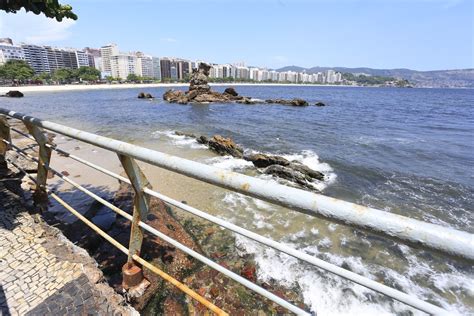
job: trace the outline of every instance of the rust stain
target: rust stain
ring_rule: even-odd
[[[250,187],[250,184],[248,183],[243,183],[245,184],[241,185],[241,189],[245,191],[248,191]]]

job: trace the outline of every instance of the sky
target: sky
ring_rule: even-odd
[[[141,51],[154,56],[178,57],[220,63],[244,62],[248,65],[272,68],[294,65],[305,67],[321,66],[332,67],[408,68],[418,70],[432,70],[474,68],[474,0],[244,0],[240,1],[224,0],[165,0],[161,1],[145,0],[59,0],[72,6],[79,19],[75,21],[65,19],[60,23],[41,15],[37,16],[23,11],[16,14],[0,12],[0,37],[11,37],[15,43],[23,42],[63,47],[98,47],[110,43],[116,43],[121,51]]]

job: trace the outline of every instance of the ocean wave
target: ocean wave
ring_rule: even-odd
[[[241,159],[235,158],[231,156],[219,156],[217,157],[213,157],[206,160],[206,163],[213,166],[223,169],[231,171],[242,170],[248,168],[252,168],[253,166],[252,162]]]
[[[175,131],[171,130],[166,130],[164,131],[156,131],[152,133],[152,137],[155,138],[160,139],[164,138],[169,140],[172,144],[177,146],[180,147],[188,147],[194,149],[204,149],[208,148],[204,145],[197,142],[195,138],[190,137],[183,135],[176,135]]]

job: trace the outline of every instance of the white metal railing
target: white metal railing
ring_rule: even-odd
[[[133,226],[140,227],[171,244],[182,251],[278,304],[297,314],[307,314],[305,311],[284,300],[165,235],[140,220],[148,209],[146,196],[153,196],[160,199],[166,203],[198,216],[246,237],[378,292],[427,313],[440,315],[448,313],[439,307],[330,263],[245,229],[152,190],[143,174],[134,161],[135,159],[231,190],[295,210],[311,216],[317,216],[381,234],[388,237],[470,260],[474,260],[474,235],[464,232],[339,200],[318,194],[297,189],[209,166],[123,142],[28,116],[0,108],[0,113],[20,120],[25,123],[33,137],[16,129],[12,130],[39,143],[40,151],[38,159],[28,154],[3,136],[3,141],[28,159],[32,159],[38,162],[38,180],[40,176],[40,167],[50,170],[62,179],[124,217],[132,221],[131,241],[128,249],[129,259],[137,261],[137,255],[141,246],[141,241],[133,232]],[[96,195],[50,167],[49,158],[43,154],[54,150],[85,165],[131,185],[139,197],[132,216]],[[42,132],[43,128],[117,153],[127,174],[128,178],[119,175],[60,149],[37,134]]]

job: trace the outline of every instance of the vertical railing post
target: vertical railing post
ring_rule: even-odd
[[[144,193],[144,188],[151,188],[151,185],[143,173],[134,159],[124,155],[118,154],[119,159],[130,181],[135,194],[133,204],[133,221],[132,219],[129,247],[129,253],[127,263],[122,267],[123,277],[122,286],[127,289],[137,285],[142,281],[143,275],[140,267],[135,264],[133,260],[133,255],[139,255],[140,253],[143,239],[143,230],[140,228],[139,223],[142,219],[145,220],[148,214],[150,197]]]
[[[5,161],[7,151],[9,150],[11,146],[3,141],[4,140],[10,142],[11,142],[10,130],[10,126],[7,119],[5,115],[0,115],[0,175],[8,173],[8,169],[7,165],[6,160]]]
[[[48,169],[50,162],[52,149],[46,145],[52,145],[52,143],[45,133],[42,129],[28,122],[24,122],[24,123],[30,134],[34,137],[37,142],[39,146],[37,178],[36,189],[33,196],[34,203],[39,209],[41,213],[47,210],[48,201],[48,197],[46,189],[46,184],[48,176]]]

